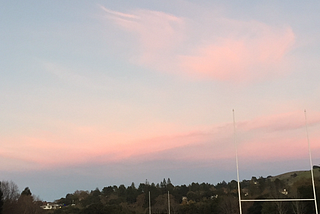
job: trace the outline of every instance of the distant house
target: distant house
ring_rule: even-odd
[[[212,199],[217,199],[218,197],[217,193],[216,195],[212,195],[211,198]]]
[[[188,198],[185,196],[183,196],[182,199],[182,203],[181,204],[183,205],[188,204]]]
[[[282,190],[284,191],[280,192],[284,195],[288,195],[288,191],[285,189]]]
[[[249,195],[249,192],[248,188],[244,188],[240,191],[243,193],[245,197]]]
[[[50,203],[45,204],[47,205],[42,205],[41,208],[45,210],[47,210],[58,209],[62,207],[58,204]]]

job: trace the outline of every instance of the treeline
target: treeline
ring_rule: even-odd
[[[31,214],[40,214],[44,213],[51,214],[149,214],[149,194],[150,198],[152,214],[165,214],[169,213],[168,198],[170,199],[170,213],[175,214],[235,214],[239,213],[238,193],[238,183],[234,180],[227,182],[223,181],[215,185],[207,183],[194,183],[187,185],[173,185],[170,179],[164,179],[160,183],[154,184],[147,181],[136,186],[133,182],[130,186],[119,185],[107,186],[101,189],[96,188],[95,190],[87,191],[78,190],[65,196],[55,201],[61,208],[53,210],[43,210],[40,206],[47,203],[39,200],[32,195],[28,186],[20,194],[16,185],[12,182],[1,182],[0,195],[0,214],[14,214],[18,213]],[[284,199],[305,198],[309,199],[313,198],[313,188],[307,173],[297,173],[289,173],[285,176],[269,177],[253,177],[249,180],[244,180],[240,183],[242,199]],[[242,214],[298,214],[315,213],[314,206],[314,201],[297,201],[293,202],[242,202]],[[319,169],[317,169],[318,174],[315,178],[316,186],[320,186],[319,175]],[[320,198],[320,194],[317,194],[317,198]]]
[[[41,206],[43,202],[36,197],[33,196],[29,188],[27,186],[20,194],[18,187],[14,182],[10,181],[4,181],[0,182],[0,214],[42,214],[47,213],[39,206]]]
[[[239,212],[237,185],[236,181],[227,182],[223,181],[215,185],[206,183],[193,183],[189,185],[173,185],[169,179],[163,179],[163,181],[157,184],[145,182],[141,183],[137,186],[133,183],[127,187],[123,185],[117,186],[110,186],[104,187],[101,191],[97,188],[91,192],[85,191],[77,191],[72,194],[67,194],[65,198],[58,199],[56,203],[63,204],[62,208],[51,212],[54,214],[102,214],[106,213],[111,214],[149,214],[149,192],[150,198],[152,214],[168,214],[168,192],[170,200],[170,213],[175,214],[235,214]],[[312,186],[309,178],[302,177],[301,179],[294,179],[295,182],[289,179],[283,180],[271,177],[265,178],[261,177],[257,178],[253,176],[251,180],[243,180],[240,185],[242,199],[271,199],[278,198],[282,199],[303,198],[313,198]],[[314,213],[314,201],[309,201],[299,202],[242,202],[242,210],[244,214],[281,214],[294,213],[298,214],[307,213]],[[298,176],[295,172],[290,176],[294,178]],[[319,178],[316,181],[319,186]]]

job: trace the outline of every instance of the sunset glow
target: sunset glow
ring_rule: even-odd
[[[156,183],[169,176],[173,182],[216,182],[235,179],[235,139],[238,147],[240,167],[245,171],[241,176],[242,180],[252,175],[263,176],[290,170],[309,169],[307,133],[309,135],[314,164],[320,164],[319,55],[318,3],[253,2],[241,6],[236,0],[223,3],[216,1],[168,1],[150,2],[142,1],[128,2],[88,1],[75,3],[58,1],[43,4],[36,0],[29,3],[17,4],[7,1],[4,5],[0,16],[3,30],[1,34],[2,65],[0,83],[1,112],[0,117],[0,160],[1,180],[15,180],[21,189],[28,185],[35,194],[48,200],[61,197],[81,185],[85,188],[93,188],[123,183],[128,186],[133,182],[140,183],[148,179]],[[59,181],[65,185],[51,195],[43,186],[53,189]],[[308,133],[306,129],[304,109],[307,113]],[[235,112],[235,131],[233,127],[233,108]],[[81,178],[77,184],[75,178]]]

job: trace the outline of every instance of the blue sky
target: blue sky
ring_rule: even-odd
[[[304,115],[305,108],[308,116],[310,140],[315,164],[319,163],[320,148],[319,143],[320,114],[319,109],[319,78],[320,56],[319,3],[312,1],[164,1],[4,1],[0,2],[0,55],[1,59],[0,82],[0,160],[1,180],[12,180],[18,184],[21,190],[28,186],[34,194],[45,200],[54,200],[78,189],[89,190],[111,185],[138,183],[148,180],[157,183],[168,177],[177,185],[198,182],[214,183],[236,179],[234,157],[232,109],[236,111],[237,139],[239,145],[240,179],[248,179],[252,176],[266,176],[293,170],[309,168]]]

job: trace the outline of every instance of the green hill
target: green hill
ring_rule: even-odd
[[[289,186],[291,186],[295,184],[296,183],[306,183],[304,184],[310,183],[311,185],[311,174],[310,170],[306,171],[296,171],[284,173],[276,176],[271,176],[273,177],[269,178],[271,181],[275,181],[275,179],[278,179],[282,181],[288,185]],[[313,170],[315,182],[318,183],[320,178],[320,168],[317,167],[313,169]]]

